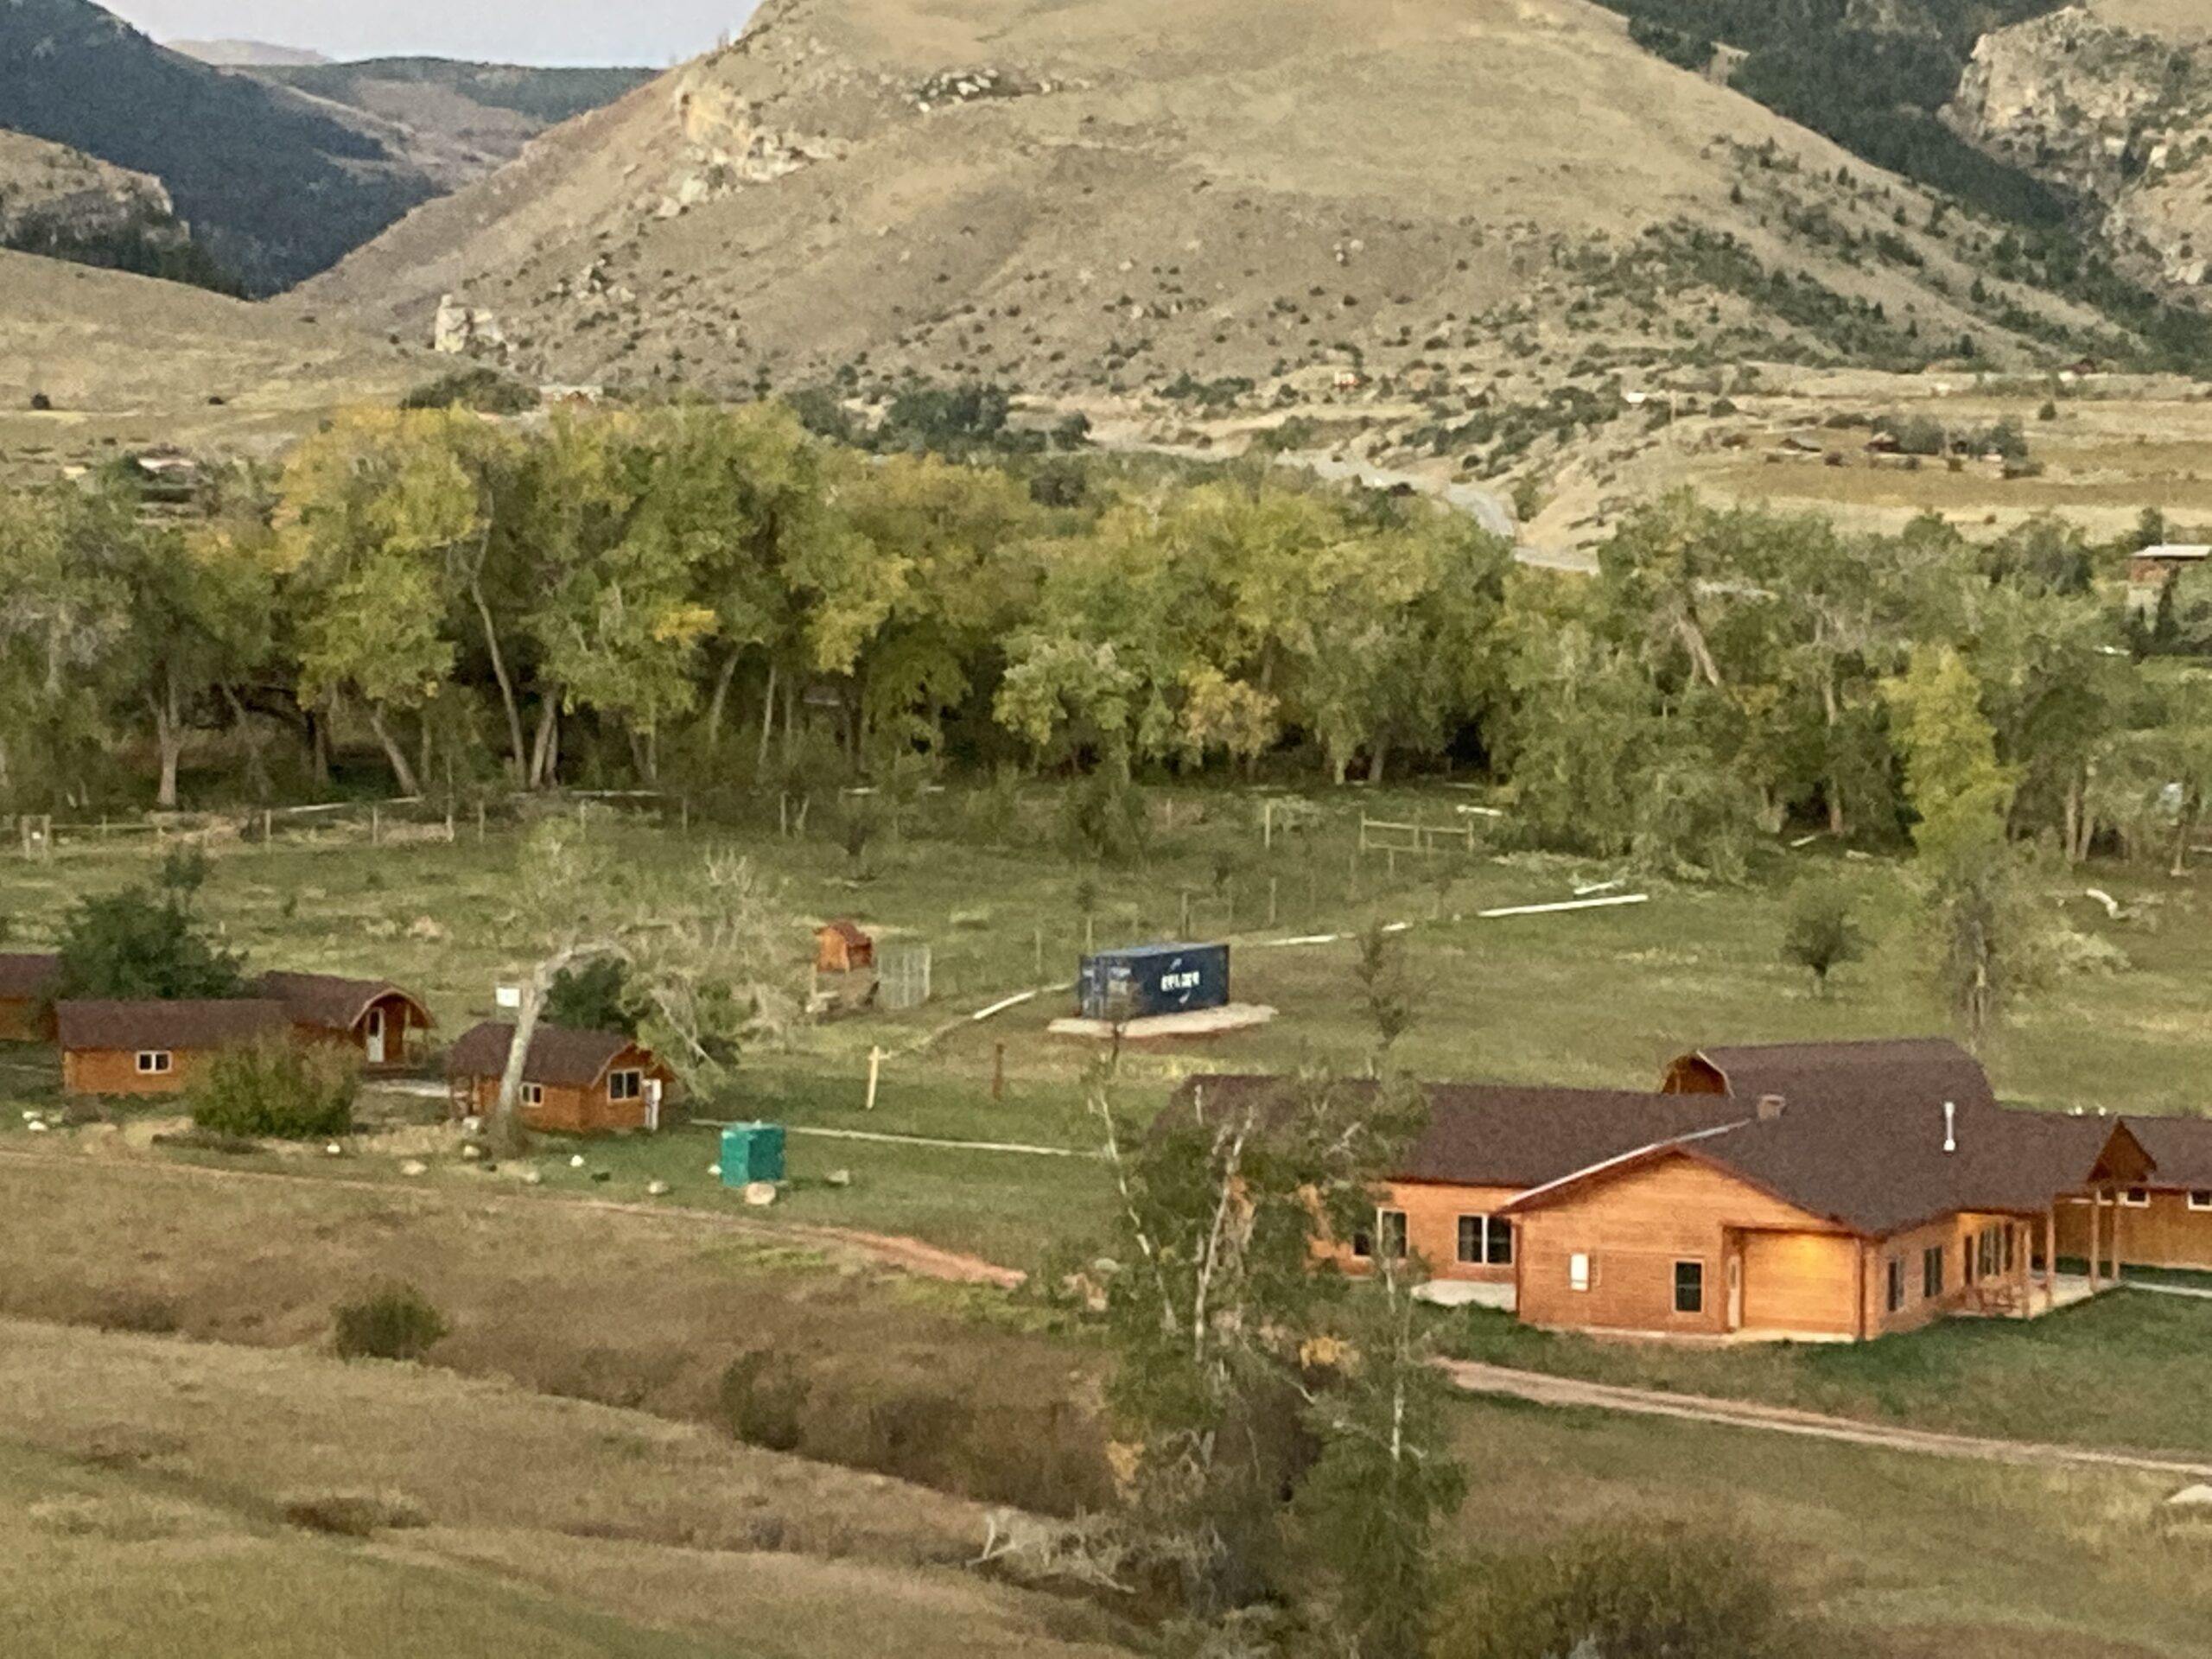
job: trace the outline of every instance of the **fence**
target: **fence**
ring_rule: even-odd
[[[152,812],[133,817],[67,823],[49,814],[18,815],[11,840],[19,856],[37,861],[74,852],[137,848],[156,853],[174,849],[286,844],[302,846],[363,843],[372,847],[456,843],[469,836],[485,840],[493,827],[509,828],[570,812],[587,817],[594,810],[648,811],[688,831],[691,817],[689,800],[647,791],[568,791],[561,794],[518,795],[440,802],[420,797],[314,804],[285,807],[238,807],[198,812]]]

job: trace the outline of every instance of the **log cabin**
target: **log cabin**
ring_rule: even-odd
[[[51,992],[59,970],[59,957],[51,954],[0,953],[0,1041],[42,1043],[54,1040]]]
[[[125,1096],[172,1095],[183,1091],[212,1057],[226,1050],[287,1034],[291,1025],[282,1005],[262,999],[220,1001],[66,1001],[54,1005],[57,1040],[61,1052],[63,1090],[69,1095]]]
[[[817,972],[845,975],[873,967],[874,945],[874,938],[849,919],[837,919],[824,925],[817,931]]]
[[[664,1062],[630,1037],[619,1033],[579,1032],[540,1024],[535,1031],[523,1066],[521,1116],[532,1129],[581,1135],[626,1130],[656,1131],[673,1074]],[[514,1026],[503,1022],[485,1022],[463,1033],[448,1052],[447,1066],[456,1114],[487,1117],[494,1111],[514,1038]]]
[[[404,1069],[422,1046],[418,1034],[433,1029],[435,1022],[422,1000],[392,983],[323,975],[273,972],[263,976],[257,986],[263,998],[283,1005],[300,1040],[341,1045],[353,1050],[371,1076]]]
[[[2129,1246],[2128,1197],[2164,1179],[2134,1120],[2032,1113],[2002,1107],[1978,1063],[1953,1043],[1916,1041],[1707,1049],[1675,1061],[1656,1094],[1452,1084],[1428,1087],[1429,1118],[1382,1194],[1374,1226],[1325,1252],[1350,1272],[1371,1271],[1377,1252],[1415,1257],[1435,1300],[1487,1302],[1546,1328],[1693,1340],[1862,1340],[1916,1329],[1951,1314],[2030,1317],[2114,1285]],[[1281,1079],[1214,1077],[1187,1086],[1181,1097],[1214,1121],[1243,1105],[1266,1114],[1287,1090]],[[2075,1249],[2087,1274],[2063,1272],[2062,1217],[2076,1213]],[[2212,1179],[2209,1156],[2185,1166],[2183,1179]]]

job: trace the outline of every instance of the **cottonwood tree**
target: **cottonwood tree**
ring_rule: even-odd
[[[1339,1651],[1357,1655],[1419,1651],[1432,1606],[1433,1528],[1457,1501],[1460,1478],[1444,1446],[1440,1390],[1411,1294],[1424,1268],[1377,1225],[1377,1192],[1426,1113],[1419,1091],[1402,1079],[1346,1084],[1315,1074],[1266,1092],[1197,1084],[1155,1125],[1128,1119],[1109,1059],[1094,1069],[1089,1091],[1119,1203],[1118,1257],[1106,1315],[1118,1351],[1111,1400],[1128,1437],[1127,1491],[1147,1552],[1178,1572],[1191,1609],[1212,1618],[1267,1599],[1288,1602]],[[1355,1286],[1331,1265],[1332,1241],[1369,1240],[1372,1281]]]
[[[177,1000],[236,998],[246,995],[244,958],[222,945],[199,914],[195,902],[209,875],[204,854],[171,854],[152,884],[80,899],[64,922],[53,994],[54,1000]]]
[[[524,1063],[556,984],[601,964],[619,964],[634,1034],[696,1093],[709,1093],[723,1081],[746,1047],[787,1039],[801,1010],[792,976],[794,929],[751,861],[727,854],[709,855],[697,868],[673,874],[657,874],[565,819],[542,823],[524,842],[521,874],[529,900],[512,926],[537,952],[522,979],[515,1029],[489,1131],[495,1150],[512,1156],[526,1142],[520,1111]]]
[[[1792,895],[1781,953],[1783,960],[1811,972],[1819,995],[1824,999],[1829,995],[1830,976],[1837,967],[1862,959],[1868,942],[1854,919],[1851,894],[1839,884],[1809,880],[1800,883]]]

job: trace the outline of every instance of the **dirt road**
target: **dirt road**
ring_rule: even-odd
[[[1916,1453],[2043,1467],[2096,1469],[2162,1475],[2190,1481],[2212,1481],[2212,1465],[2074,1446],[1992,1440],[1874,1423],[1752,1402],[1609,1385],[1480,1363],[1447,1361],[1443,1368],[1459,1389],[1471,1394],[1506,1396],[1549,1407],[1594,1408],[1821,1439]]]

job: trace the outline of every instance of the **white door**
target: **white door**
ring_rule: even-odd
[[[365,1048],[367,1063],[372,1065],[382,1065],[385,1060],[385,1013],[381,1007],[371,1009],[367,1016],[365,1030]]]

